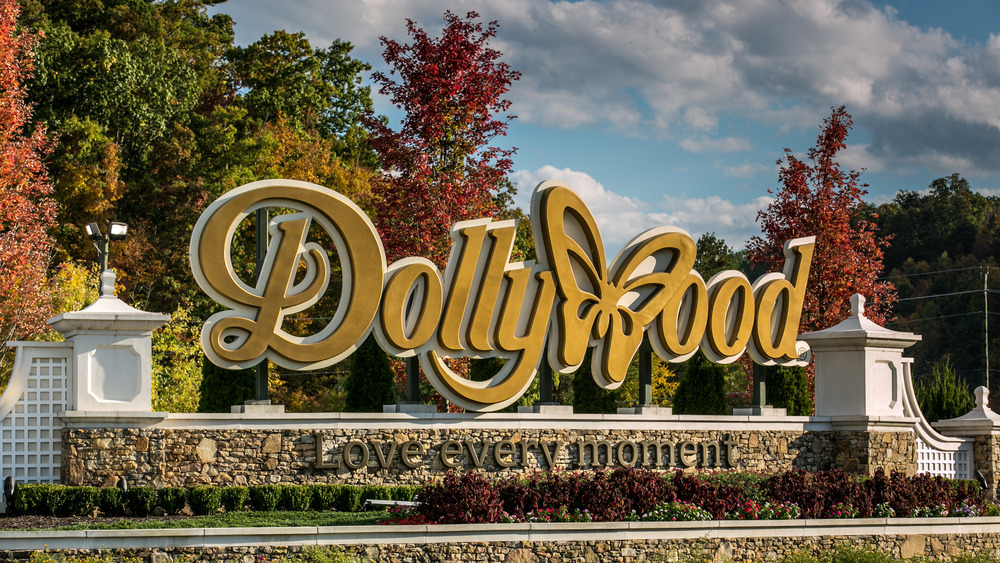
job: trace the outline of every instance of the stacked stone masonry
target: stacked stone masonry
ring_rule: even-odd
[[[879,468],[914,473],[916,461],[914,436],[907,432],[817,431],[691,431],[652,429],[606,430],[524,429],[520,430],[415,428],[401,429],[351,429],[213,430],[152,428],[63,429],[63,483],[75,485],[109,486],[123,476],[133,485],[169,486],[218,485],[252,485],[276,483],[395,484],[404,485],[423,484],[450,470],[479,470],[498,476],[550,469],[591,469],[629,465],[665,470],[726,469],[778,471],[796,468],[811,471],[837,469],[869,475]],[[321,444],[318,464],[317,439]]]
[[[544,541],[473,542],[453,543],[351,545],[332,548],[365,561],[395,561],[418,562],[430,561],[532,563],[537,562],[578,563],[697,560],[702,561],[772,561],[797,552],[819,554],[841,547],[856,547],[881,550],[899,558],[924,557],[932,559],[944,559],[963,554],[986,553],[996,556],[1000,551],[1000,532],[975,534],[833,536],[716,538],[663,540],[648,539],[552,542]],[[166,563],[195,561],[211,563],[251,563],[276,560],[302,552],[302,547],[260,547],[135,549],[129,550],[64,550],[59,553],[64,556],[113,555],[117,558],[137,558],[145,563]],[[28,562],[33,551],[0,551],[0,563]]]

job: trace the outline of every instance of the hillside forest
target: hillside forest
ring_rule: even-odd
[[[120,221],[130,225],[127,240],[111,245],[110,265],[118,275],[118,296],[139,309],[169,313],[173,319],[154,336],[154,409],[177,412],[222,411],[254,396],[254,373],[221,371],[205,360],[198,341],[202,322],[219,308],[195,284],[187,259],[191,230],[201,211],[220,195],[242,184],[271,177],[303,180],[334,188],[362,206],[379,229],[390,262],[402,256],[426,256],[444,267],[452,223],[468,218],[525,219],[525,212],[512,206],[510,174],[516,148],[499,146],[512,115],[505,94],[519,76],[489,44],[500,24],[446,11],[441,36],[432,38],[413,22],[400,21],[400,38],[381,38],[389,74],[373,73],[371,63],[353,58],[350,42],[315,47],[304,34],[277,30],[246,46],[235,45],[232,18],[213,9],[217,0],[0,0],[0,165],[0,330],[5,340],[60,338],[45,327],[45,318],[92,303],[97,293],[97,254],[83,226]],[[979,193],[958,171],[946,171],[880,205],[865,203],[863,175],[838,171],[835,154],[846,146],[851,122],[845,108],[835,108],[822,125],[817,145],[803,161],[786,152],[773,194],[776,204],[761,213],[762,234],[745,249],[733,249],[710,232],[699,236],[696,268],[707,278],[723,269],[740,269],[751,277],[772,269],[782,236],[818,234],[817,256],[828,256],[828,271],[819,272],[802,331],[824,328],[846,317],[846,296],[859,290],[872,300],[873,318],[893,329],[920,333],[922,341],[910,349],[917,381],[945,371],[971,387],[987,384],[995,392],[1000,373],[1000,215],[1000,198]],[[269,396],[291,411],[355,410],[371,389],[356,382],[386,377],[393,383],[364,399],[376,404],[396,400],[404,390],[403,365],[366,346],[361,359],[316,372],[293,372],[269,366]],[[635,403],[639,391],[632,375],[616,393],[595,394],[582,369],[576,376],[556,377],[555,398],[587,413]],[[654,362],[654,396],[659,403],[685,409],[685,383],[706,364],[697,356],[686,365]],[[750,360],[714,370],[718,400],[709,408],[724,410],[750,401]],[[797,415],[808,411],[809,374],[774,374],[776,401],[800,404]],[[286,330],[308,335],[329,319],[338,304],[332,296],[284,321]],[[246,220],[234,242],[234,265],[246,279],[253,279],[255,263],[253,220]],[[787,203],[814,197],[835,209],[833,223],[789,220]],[[373,112],[372,88],[389,99],[405,117],[397,124]],[[531,259],[534,254],[526,221],[521,221],[513,260]],[[488,361],[455,364],[475,378],[495,370]],[[0,388],[9,376],[12,359],[0,351]],[[809,223],[817,232],[791,233],[786,226]],[[836,260],[854,251],[853,270]],[[536,386],[520,402],[525,405],[539,398]],[[442,402],[425,383],[423,399]]]

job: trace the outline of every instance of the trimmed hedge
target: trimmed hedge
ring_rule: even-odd
[[[235,487],[196,486],[192,488],[170,487],[157,490],[151,487],[133,487],[124,493],[117,488],[76,487],[51,484],[18,484],[15,488],[14,497],[7,511],[20,515],[67,516],[85,516],[97,513],[106,516],[147,516],[160,506],[166,514],[179,514],[187,505],[195,514],[212,514],[222,509],[229,513],[249,509],[257,511],[291,510],[298,511],[314,510],[321,511],[332,510],[358,512],[365,499],[412,500],[422,488],[414,486],[306,485],[268,485],[248,487]]]
[[[221,500],[223,508],[228,512],[244,511],[249,498],[249,488],[240,486],[231,486],[225,487],[221,490]]]
[[[221,498],[223,489],[212,486],[194,486],[190,492],[190,503],[193,512],[198,515],[208,515],[216,513],[221,508]]]
[[[189,492],[186,488],[178,487],[168,487],[158,490],[158,498],[159,506],[162,507],[167,514],[177,514],[181,512],[188,503]]]

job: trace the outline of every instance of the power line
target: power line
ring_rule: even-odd
[[[906,319],[891,321],[885,324],[903,324],[913,322],[931,320],[936,320],[957,317],[980,314],[984,311],[973,311],[962,313],[941,316],[912,319]],[[992,313],[995,314],[1000,314],[1000,313]]]
[[[955,292],[943,294],[938,294],[922,296],[896,299],[897,302],[905,301],[918,300],[928,299],[938,297],[943,297],[959,295],[970,294],[974,293],[977,294],[982,294],[984,290],[971,290],[967,291]]]
[[[996,268],[992,266],[976,266],[972,267],[924,272],[919,272],[908,274],[901,274],[889,276],[883,276],[876,279],[880,280],[885,280],[897,278],[902,278],[936,274],[945,273],[973,270],[980,270],[983,268]]]

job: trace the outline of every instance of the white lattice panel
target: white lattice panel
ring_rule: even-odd
[[[962,448],[951,450],[938,449],[934,448],[918,437],[916,441],[917,447],[917,473],[926,473],[936,476],[951,478],[967,479],[973,477],[969,465],[970,455],[969,448]]]
[[[24,389],[10,413],[0,421],[0,472],[4,477],[12,475],[17,483],[54,483],[59,481],[61,457],[61,434],[62,424],[58,416],[66,409],[69,361],[64,357],[33,357],[31,361]]]

